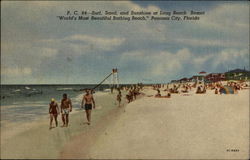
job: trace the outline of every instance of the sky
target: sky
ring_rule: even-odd
[[[240,68],[249,68],[249,2],[245,1],[232,2],[228,1],[180,1],[176,2],[152,1],[80,1],[31,1],[13,2],[1,1],[1,84],[92,84],[100,82],[114,68],[118,68],[119,79],[120,83],[166,83],[172,80],[195,75],[202,70],[211,73],[225,72],[231,69]],[[193,10],[206,11],[199,21],[76,21],[60,21],[57,16],[65,14],[67,10],[110,11],[175,11]]]

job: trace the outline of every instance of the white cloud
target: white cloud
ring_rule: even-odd
[[[249,64],[249,51],[245,49],[240,50],[232,49],[226,49],[217,54],[212,58],[214,58],[213,63],[212,63],[214,67],[217,67],[219,65],[224,65],[226,67],[233,65],[239,65],[239,66],[243,64]]]
[[[188,49],[184,48],[179,50],[175,53],[173,53],[166,51],[158,51],[154,52],[147,50],[139,50],[130,52],[126,52],[122,54],[121,59],[121,63],[124,63],[124,65],[130,65],[130,63],[128,62],[134,61],[140,63],[144,63],[147,67],[144,72],[151,76],[152,76],[173,75],[182,70],[184,65],[188,62],[189,62],[192,56],[192,55]]]
[[[93,36],[87,35],[81,35],[77,34],[79,35],[74,35],[67,37],[66,37],[62,39],[62,42],[66,42],[66,43],[71,41],[71,43],[77,42],[82,43],[78,45],[91,45],[96,49],[103,50],[107,51],[112,50],[116,47],[121,45],[125,40],[125,38],[106,38]]]
[[[212,58],[213,58],[214,55],[212,54],[205,54],[207,55],[198,56],[194,56],[193,59],[193,64],[197,65],[195,66],[200,66],[204,64],[204,63]]]
[[[203,39],[199,38],[200,39],[196,38],[190,38],[192,39],[183,38],[175,39],[175,42],[188,45],[195,46],[200,46],[205,47],[209,46],[214,47],[218,46],[221,47],[235,47],[246,46],[246,43],[243,43],[239,41],[235,41],[235,39],[206,39],[206,37],[201,38]]]
[[[204,25],[201,27],[206,27],[227,32],[238,31],[238,32],[247,31],[249,30],[249,5],[246,1],[245,5],[244,3],[238,4],[233,4],[229,2],[224,4],[220,5],[213,9],[207,12],[206,14],[198,23]]]
[[[211,68],[210,72],[216,71],[221,64],[225,69],[229,66],[235,66],[249,63],[248,55],[248,51],[244,50],[226,49],[220,52],[216,53],[204,54],[206,55],[192,53],[189,49],[185,48],[177,51],[178,52],[172,53],[167,51],[163,51],[155,52],[152,54],[147,50],[140,50],[122,53],[121,62],[125,63],[122,65],[130,65],[129,61],[130,62],[137,63],[144,63],[145,67],[144,73],[153,77],[161,77],[167,75],[168,77],[177,76],[181,72],[185,71],[188,75],[198,71],[203,68]],[[185,67],[192,68],[192,70],[186,70],[188,69]],[[238,63],[242,61],[242,64]]]
[[[200,20],[196,21],[191,24],[185,23],[186,27],[194,34],[191,36],[187,36],[183,35],[183,36],[176,38],[172,39],[177,43],[198,47],[197,46],[205,47],[209,46],[210,47],[226,47],[230,48],[235,47],[240,48],[249,46],[249,31],[249,7],[248,3],[234,4],[236,3],[228,2],[219,5],[206,12],[205,15],[202,15]]]
[[[191,56],[191,54],[189,50],[185,48],[186,49],[181,49],[176,52],[177,53],[164,52],[164,51],[162,52],[158,55],[154,55],[155,61],[156,59],[155,63],[152,67],[151,73],[156,76],[165,75],[171,75],[175,74],[180,71],[183,70],[183,66],[190,60]]]
[[[225,72],[227,68],[228,70],[228,67],[235,68],[242,68],[244,64],[246,68],[250,66],[246,66],[249,64],[249,51],[245,49],[238,49],[228,48],[230,49],[225,49],[221,51],[216,53],[212,53],[204,55],[200,55],[196,56],[197,55],[192,55],[191,63],[193,64],[193,68],[207,68],[209,67],[211,71],[213,70],[215,71],[222,67],[223,67]]]
[[[26,76],[32,74],[32,69],[27,67],[21,68],[16,67],[12,68],[9,68],[1,67],[1,75],[5,75],[6,76],[11,77],[15,76],[13,77],[20,76]]]
[[[38,54],[37,52],[38,56],[48,57],[47,58],[56,56],[58,54],[58,50],[57,49],[47,48],[37,48]]]
[[[95,36],[85,35],[75,34],[77,35],[73,35],[61,38],[62,39],[45,39],[38,41],[40,42],[44,45],[48,45],[52,46],[58,50],[62,47],[60,46],[66,46],[73,51],[72,53],[80,54],[85,54],[91,51],[91,52],[100,51],[109,51],[117,49],[115,48],[123,44],[126,39],[117,37],[115,38],[99,37]],[[54,52],[57,50],[53,49]]]

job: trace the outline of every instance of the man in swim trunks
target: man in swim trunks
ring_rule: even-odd
[[[62,127],[67,127],[69,122],[69,112],[73,111],[72,110],[72,104],[70,99],[68,97],[67,99],[67,94],[64,93],[63,95],[63,99],[61,101],[61,110],[63,125]]]
[[[49,103],[49,107],[50,121],[50,128],[48,129],[52,129],[52,128],[53,116],[56,124],[56,128],[58,125],[57,116],[59,113],[59,108],[57,103],[56,103],[54,98],[52,98],[51,101],[50,105]]]
[[[88,123],[87,121],[88,125],[90,125],[91,121],[91,117],[92,103],[93,105],[94,110],[95,108],[95,103],[92,93],[91,95],[91,90],[86,90],[86,93],[83,97],[81,106],[83,109],[83,104],[85,107],[86,116],[88,121]]]

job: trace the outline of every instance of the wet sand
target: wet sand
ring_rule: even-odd
[[[4,158],[11,159],[34,159],[39,158],[37,159],[57,158],[59,154],[61,149],[70,139],[72,137],[84,130],[87,126],[80,126],[79,122],[81,113],[70,115],[70,124],[68,128],[60,127],[62,123],[56,128],[49,130],[49,120],[43,120],[40,122],[36,122],[26,125],[22,125],[22,127],[28,127],[26,128],[20,129],[20,127],[13,127],[13,131],[3,132],[1,134],[1,158],[6,159]],[[78,123],[77,127],[71,123]],[[59,115],[58,120],[61,121],[61,117]],[[8,137],[9,132],[11,135],[11,137]]]
[[[65,147],[60,158],[83,158],[106,159],[249,159],[249,90],[241,90],[238,94],[230,95],[216,95],[212,91],[208,90],[206,95],[200,94],[200,95],[192,93],[188,94],[172,94],[172,98],[163,98],[145,97],[129,104],[117,119],[110,125],[102,129],[98,136],[94,136],[92,143],[85,142],[81,135]],[[146,95],[153,95],[157,91],[147,90]],[[79,151],[74,153],[75,148]]]

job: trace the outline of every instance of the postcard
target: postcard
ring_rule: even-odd
[[[249,99],[250,83],[249,52],[249,1],[150,1],[126,0],[128,1],[1,1],[1,137],[1,159],[249,159],[249,132]]]

